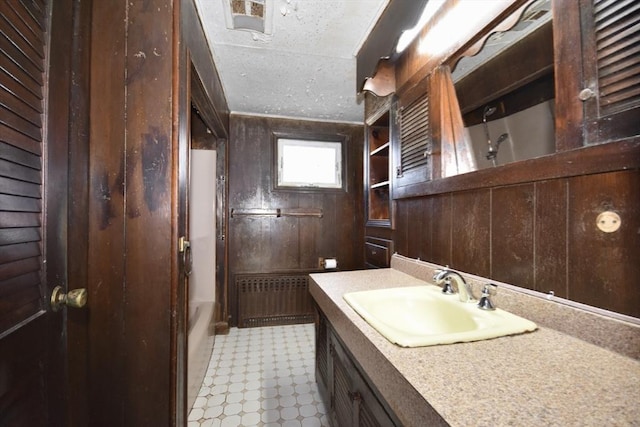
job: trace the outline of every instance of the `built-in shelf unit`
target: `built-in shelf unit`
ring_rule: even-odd
[[[390,183],[389,179],[390,161],[390,112],[388,108],[380,111],[369,120],[366,125],[366,157],[365,162],[366,184],[367,225],[390,227]]]

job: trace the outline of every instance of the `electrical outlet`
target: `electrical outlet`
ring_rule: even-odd
[[[598,215],[596,220],[596,224],[599,230],[606,233],[612,233],[616,231],[620,228],[621,224],[621,220],[620,216],[616,213],[612,211],[604,211]]]

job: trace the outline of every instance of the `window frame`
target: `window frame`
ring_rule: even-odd
[[[277,191],[314,192],[345,192],[347,187],[347,177],[346,173],[347,167],[346,145],[347,137],[342,134],[295,133],[283,132],[272,132],[272,188]],[[279,159],[280,158],[279,145],[280,140],[306,141],[319,144],[326,143],[339,144],[340,150],[340,186],[330,187],[311,185],[289,185],[279,183],[280,170]]]

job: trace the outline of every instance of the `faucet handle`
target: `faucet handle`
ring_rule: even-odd
[[[442,288],[442,293],[447,294],[454,294],[455,292],[452,286],[451,282],[451,278],[447,276],[444,280],[444,284]]]
[[[487,310],[491,311],[496,309],[493,303],[490,298],[491,294],[495,295],[497,290],[497,285],[490,283],[484,285],[482,291],[482,295],[477,305],[481,310]]]
[[[437,283],[441,283],[441,279],[442,280],[444,276],[445,278],[447,273],[451,271],[448,265],[444,266],[446,267],[435,269],[433,275],[433,280]]]

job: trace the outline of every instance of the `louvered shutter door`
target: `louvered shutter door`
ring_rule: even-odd
[[[42,265],[42,160],[44,75],[45,53],[45,24],[46,8],[43,2],[36,0],[30,1],[6,0],[0,6],[0,49],[2,57],[0,64],[0,335],[17,324],[42,310],[44,302],[41,287]]]
[[[425,93],[406,107],[402,108],[399,113],[400,135],[401,169],[398,173],[402,174],[410,172],[418,168],[428,166],[428,161],[429,157],[425,154],[430,150],[431,142],[429,131],[429,99]]]
[[[616,1],[610,0],[606,1],[601,0],[595,2],[594,18],[597,55],[597,67],[601,114],[605,115],[627,109],[640,103],[640,3],[636,0]]]
[[[426,89],[426,84],[422,84],[416,87],[417,90],[410,94],[405,99],[401,98],[396,121],[398,139],[394,153],[394,176],[393,180],[394,188],[400,187],[430,180],[432,175],[432,159],[431,155],[432,147],[428,91]]]
[[[602,142],[640,134],[640,52],[640,3],[636,0],[592,0],[583,2],[582,13],[585,47],[583,55],[585,68],[586,87],[594,90],[595,96],[585,101],[586,135],[588,143]]]

